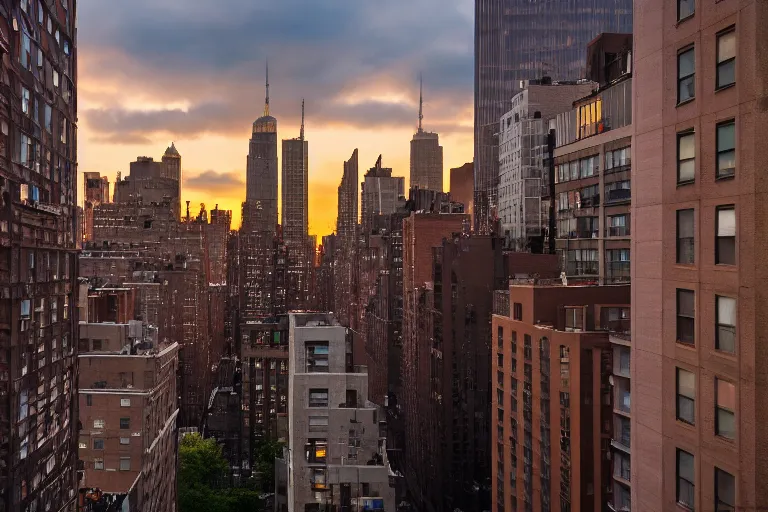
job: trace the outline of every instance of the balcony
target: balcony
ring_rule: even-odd
[[[577,231],[571,231],[569,234],[569,238],[574,239],[586,239],[599,238],[599,231],[583,230],[579,230]]]
[[[606,191],[605,204],[616,204],[631,201],[631,189],[625,189],[618,189],[610,190]]]
[[[599,261],[569,261],[566,270],[568,276],[597,276],[599,273]]]
[[[611,226],[606,229],[605,237],[627,237],[631,234],[629,226]]]
[[[606,272],[605,279],[606,283],[612,284],[629,282],[631,273],[629,261],[610,261],[606,263]]]

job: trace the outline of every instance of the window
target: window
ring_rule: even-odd
[[[87,449],[87,443],[84,441],[79,441],[78,446],[79,449]]]
[[[517,347],[517,333],[516,331],[512,331],[511,336],[511,351],[514,357],[515,353],[516,355]]]
[[[501,389],[497,389],[497,405],[499,406],[503,406],[503,402],[504,400],[503,396],[503,392]]]
[[[735,208],[732,206],[721,206],[716,209],[717,213],[716,224],[717,222],[716,233],[716,249],[715,264],[736,265],[736,223]]]
[[[497,371],[497,383],[500,388],[503,388],[504,379],[504,375],[503,372],[499,371]]]
[[[120,460],[120,471],[130,471],[131,469],[130,457],[121,457]]]
[[[695,95],[695,58],[694,47],[683,51],[678,54],[678,104],[694,99]]]
[[[129,429],[130,427],[130,418],[120,418],[120,429]]]
[[[677,289],[677,341],[680,343],[691,344],[695,344],[695,294],[692,290]]]
[[[678,503],[692,510],[694,509],[695,484],[694,455],[678,448],[677,453],[677,484],[676,495]]]
[[[734,511],[736,502],[735,495],[735,480],[734,476],[716,467],[715,468],[715,512],[721,512]]]
[[[498,368],[503,368],[504,360],[504,355],[500,353],[498,353],[497,356],[497,364]]]
[[[696,393],[695,376],[693,373],[677,367],[677,402],[676,413],[677,419],[693,425],[695,424],[695,397]]]
[[[48,133],[52,133],[52,110],[51,105],[45,104],[44,111],[44,116],[45,128]]]
[[[24,69],[31,70],[32,59],[31,54],[31,41],[29,36],[22,29],[21,38],[20,63]]]
[[[104,450],[104,440],[102,439],[94,439],[93,442],[93,449],[96,450]]]
[[[677,0],[677,18],[679,22],[693,15],[695,11],[695,0]]]
[[[306,344],[306,357],[307,373],[328,373],[329,369],[329,360],[328,362],[329,346],[327,341],[325,342],[310,342]]]
[[[30,91],[22,86],[22,110],[24,114],[29,115],[30,113]]]
[[[681,264],[691,265],[695,263],[694,241],[694,209],[677,210],[677,242],[676,263]]]
[[[94,460],[94,469],[97,470],[103,470],[104,468],[104,463],[103,459],[99,458],[95,459]]]
[[[735,157],[735,120],[718,123],[716,134],[717,156],[717,169],[716,178],[725,178],[734,176],[736,163]]]
[[[514,303],[513,308],[513,319],[516,320],[521,321],[522,319],[522,304],[520,303]]]
[[[309,407],[328,407],[329,402],[328,389],[310,389],[309,394]]]
[[[101,351],[102,349],[102,340],[100,339],[96,339],[92,340],[92,350],[95,351]]]
[[[715,348],[721,351],[731,353],[735,353],[736,316],[736,299],[730,297],[720,296],[716,296],[716,333]]]
[[[130,407],[131,405],[131,399],[129,398],[121,398],[121,404],[120,402],[121,407]]]
[[[532,357],[532,339],[530,335],[526,334],[524,336],[524,357],[526,361],[531,361]]]
[[[309,432],[316,431],[326,431],[328,427],[328,416],[309,416]]]
[[[735,417],[736,399],[736,394],[735,385],[721,379],[715,378],[716,388],[716,434],[727,439],[735,439],[736,433]]]
[[[119,441],[120,445],[129,445],[130,443],[130,438],[126,437],[121,437]]]
[[[727,31],[717,36],[717,61],[716,88],[720,89],[735,84],[736,39],[735,30],[731,28]]]
[[[93,422],[93,428],[96,429],[104,429],[105,427],[105,421],[102,419],[95,419]]]
[[[497,329],[497,342],[498,350],[503,350],[503,327],[499,326]]]
[[[678,158],[677,169],[677,183],[680,184],[690,183],[695,181],[695,133],[691,131],[687,132],[679,133],[677,137],[677,154]]]
[[[86,405],[89,407],[93,405],[93,396],[90,394],[86,394]]]
[[[327,455],[327,449],[328,445],[326,439],[309,439],[305,445],[305,460],[311,464],[322,464],[326,463]]]

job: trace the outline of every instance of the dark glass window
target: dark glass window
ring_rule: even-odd
[[[695,260],[694,243],[694,209],[677,210],[677,236],[676,261],[680,264],[694,264]]]
[[[677,341],[681,343],[690,344],[695,344],[695,294],[692,290],[677,289]]]
[[[735,486],[735,477],[727,472],[715,467],[715,512],[730,512],[735,510],[736,497]]]
[[[695,52],[693,47],[683,51],[678,54],[678,104],[695,98]]]
[[[522,319],[522,304],[520,303],[514,303],[513,308],[513,319],[516,320],[521,321]]]
[[[130,427],[130,418],[120,418],[120,429],[129,429]]]
[[[721,88],[729,86],[735,83],[736,47],[736,36],[734,28],[722,33],[717,36],[717,66],[716,87]]]
[[[676,498],[678,503],[691,510],[694,510],[695,498],[695,479],[694,456],[683,450],[677,449],[677,462],[676,466],[677,480]]]
[[[695,399],[696,393],[695,374],[677,367],[676,383],[677,391],[677,398],[676,415],[677,419],[692,425],[695,424]]]
[[[735,208],[732,206],[721,206],[717,207],[716,230],[716,247],[715,264],[736,265],[736,223]]]
[[[695,0],[677,0],[677,17],[678,21],[683,20],[693,15],[695,11]]]
[[[717,148],[717,178],[724,178],[734,176],[736,165],[736,146],[735,135],[736,129],[734,120],[731,120],[717,124],[716,140]]]

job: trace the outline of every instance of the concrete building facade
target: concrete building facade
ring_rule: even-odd
[[[380,435],[378,407],[367,400],[367,372],[365,367],[353,367],[351,363],[351,347],[347,329],[341,326],[329,313],[291,313],[289,317],[289,441],[277,470],[288,473],[287,479],[278,476],[278,503],[282,495],[288,512],[325,510],[329,508],[386,511],[395,509],[394,489],[390,487],[389,467],[386,452],[386,440]],[[281,489],[280,481],[288,483]]]
[[[766,439],[766,341],[764,288],[768,278],[762,261],[765,243],[765,181],[768,85],[768,6],[764,1],[716,2],[665,2],[654,0],[634,5],[638,23],[634,33],[632,185],[632,347],[631,494],[633,510],[655,512],[675,509],[704,510],[759,510],[768,507]]]

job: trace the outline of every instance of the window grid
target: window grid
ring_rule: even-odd
[[[695,99],[695,51],[693,47],[678,52],[678,104],[679,104]]]

